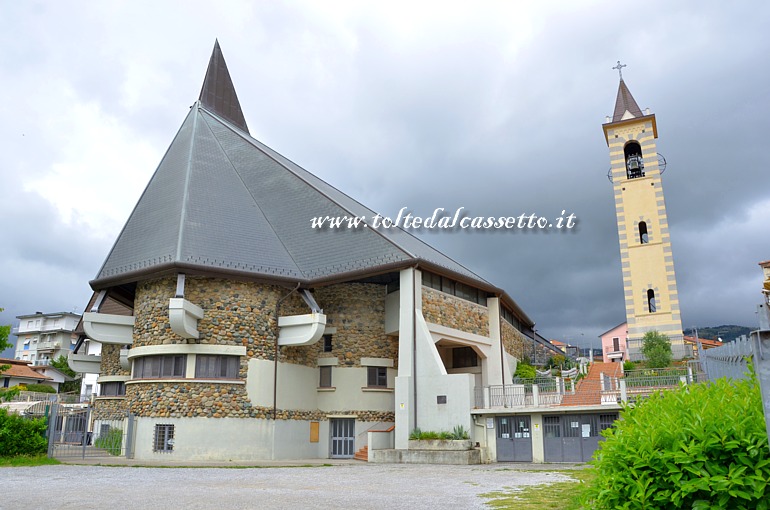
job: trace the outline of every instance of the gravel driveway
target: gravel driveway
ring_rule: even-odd
[[[536,471],[522,470],[502,464],[475,466],[407,465],[351,463],[341,465],[314,467],[226,468],[164,468],[63,465],[0,469],[2,484],[0,508],[11,510],[26,508],[87,509],[137,508],[178,509],[327,508],[389,509],[484,508],[484,500],[478,494],[566,480],[569,476],[540,469]]]

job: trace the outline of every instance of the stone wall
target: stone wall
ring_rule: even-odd
[[[123,369],[120,365],[120,355],[121,345],[113,344],[102,344],[101,357],[101,365],[100,374],[104,376],[129,376],[131,371]]]
[[[92,414],[92,420],[120,420],[126,417],[128,406],[128,400],[124,397],[97,397],[94,402]]]
[[[509,323],[505,320],[501,320],[501,337],[504,349],[509,354],[521,360],[525,354],[527,354],[526,346],[527,342],[532,343],[528,340],[517,330]],[[529,349],[531,352],[531,347]]]
[[[249,359],[274,360],[276,335],[275,308],[278,301],[286,296],[291,290],[278,286],[200,277],[187,277],[184,298],[204,309],[204,318],[198,321],[199,338],[196,343],[204,344],[246,346],[247,355],[241,359],[239,378],[245,379]],[[361,357],[389,358],[398,363],[398,339],[384,334],[384,325],[386,289],[384,285],[347,283],[315,289],[314,297],[327,316],[327,324],[335,329],[332,353],[323,353],[323,340],[311,346],[279,348],[280,362],[316,367],[316,358],[337,356],[339,365],[361,367]],[[149,381],[126,384],[127,408],[140,417],[213,417],[272,418],[273,409],[251,406],[244,385],[213,382],[190,381]],[[138,283],[135,301],[134,347],[187,343],[171,331],[168,319],[168,303],[177,288],[175,277]],[[290,315],[311,313],[300,296],[296,293],[281,301],[279,315]],[[284,409],[277,412],[276,419],[324,419],[329,412]],[[360,421],[393,421],[393,413],[341,410],[340,414],[358,414]],[[119,348],[114,360],[119,368]]]
[[[361,357],[387,358],[392,359],[397,367],[398,355],[398,342],[397,338],[386,335],[384,326],[386,289],[385,285],[350,283],[346,283],[315,289],[314,298],[327,316],[327,326],[337,328],[332,337],[332,352],[324,354],[322,341],[310,346],[298,347],[286,347],[281,349],[280,361],[315,367],[317,357],[337,357],[341,366],[361,367]]]
[[[423,316],[427,322],[444,326],[485,337],[489,337],[488,309],[486,307],[428,287],[422,286],[422,298]]]

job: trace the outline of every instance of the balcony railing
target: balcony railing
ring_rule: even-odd
[[[586,379],[576,382],[570,379],[553,378],[524,381],[520,384],[481,386],[474,387],[475,409],[495,409],[541,407],[598,406],[634,402],[646,397],[657,391],[676,388],[680,385],[699,382],[698,375],[687,369],[677,370],[628,372],[625,377],[618,377],[601,374],[598,379]]]

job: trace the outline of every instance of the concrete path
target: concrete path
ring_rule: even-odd
[[[3,485],[0,509],[41,508],[74,509],[136,508],[235,509],[329,508],[387,509],[484,508],[484,500],[479,494],[568,480],[566,469],[579,469],[581,466],[515,464],[498,464],[471,466],[373,464],[353,461],[292,461],[293,466],[310,465],[314,467],[292,467],[272,462],[263,462],[261,467],[222,468],[214,467],[163,468],[155,467],[80,465],[66,464],[62,465],[0,469]]]

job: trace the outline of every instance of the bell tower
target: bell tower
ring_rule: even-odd
[[[620,78],[615,108],[612,117],[607,117],[603,129],[609,149],[611,168],[608,175],[613,185],[620,248],[627,323],[629,356],[632,361],[641,359],[642,338],[647,331],[656,330],[671,338],[673,358],[681,359],[685,354],[676,279],[661,177],[666,162],[656,151],[657,132],[656,117],[647,109],[642,112],[622,78],[622,65],[618,60],[617,68]]]

